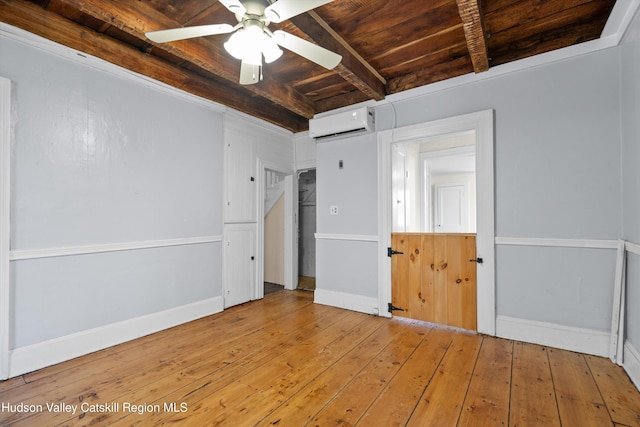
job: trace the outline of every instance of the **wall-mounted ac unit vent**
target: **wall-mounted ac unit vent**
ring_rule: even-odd
[[[309,129],[310,135],[316,142],[342,136],[342,137],[352,135],[356,133],[370,132],[375,130],[375,118],[373,109],[366,107],[362,107],[357,109],[343,112],[318,118],[310,119],[309,124]]]

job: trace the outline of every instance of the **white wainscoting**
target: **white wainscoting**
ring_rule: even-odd
[[[499,337],[538,344],[557,348],[605,357],[609,356],[610,333],[587,329],[566,326],[550,323],[498,315],[496,323],[496,333]]]
[[[193,303],[148,315],[111,324],[28,346],[10,350],[9,377],[13,377],[19,375],[49,366],[147,335],[213,314],[223,311],[223,298],[219,296],[206,300]]]
[[[378,315],[378,298],[357,295],[335,291],[316,289],[314,292],[314,303],[331,306],[368,314]]]

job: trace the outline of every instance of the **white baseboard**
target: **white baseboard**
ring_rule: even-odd
[[[80,332],[28,346],[15,349],[10,351],[9,377],[13,377],[65,361],[103,349],[200,318],[223,311],[224,305],[222,297],[215,297],[206,300],[135,318]]]
[[[341,292],[317,289],[314,292],[314,302],[318,304],[326,305],[350,310],[368,314],[378,315],[378,299],[373,297],[369,297]]]
[[[629,341],[626,341],[624,348],[624,356],[623,367],[632,381],[636,387],[640,390],[640,352],[637,351]]]
[[[504,338],[533,343],[588,354],[605,357],[609,357],[610,334],[606,332],[560,325],[551,323],[527,320],[505,316],[497,316],[496,327],[496,336]]]

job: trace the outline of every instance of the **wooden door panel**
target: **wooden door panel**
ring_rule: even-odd
[[[470,261],[476,259],[475,235],[463,234],[405,233],[392,233],[392,248],[404,253],[392,256],[392,304],[404,311],[395,311],[394,315],[448,325],[473,330],[477,330],[476,297],[476,263]]]
[[[431,322],[436,322],[436,315],[434,302],[436,291],[434,270],[435,266],[434,251],[434,234],[421,234],[422,249],[421,250],[422,259],[421,266],[421,276],[420,280],[421,284],[420,293],[418,296],[422,304],[422,312],[420,319]]]
[[[433,300],[434,322],[441,324],[448,324],[448,317],[447,313],[448,307],[448,296],[447,275],[449,267],[447,257],[447,246],[448,242],[446,236],[442,234],[436,234],[433,239],[434,243],[433,249],[434,255],[434,266],[433,270],[434,278],[434,296]]]
[[[447,235],[447,257],[449,264],[447,275],[447,325],[476,330],[476,285],[475,287],[476,266],[474,262],[469,261],[475,258],[475,237],[469,236]]]
[[[423,260],[423,256],[422,239],[420,234],[409,234],[406,236],[407,242],[407,251],[404,253],[407,258],[408,268],[407,282],[408,306],[408,317],[415,318],[422,318],[423,314],[422,289],[422,273],[421,269]]]

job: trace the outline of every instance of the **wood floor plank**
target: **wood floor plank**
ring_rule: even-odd
[[[622,367],[614,365],[608,359],[595,356],[585,356],[587,363],[599,389],[604,399],[611,418],[616,423],[633,427],[640,427],[640,396],[635,388],[628,378]]]
[[[262,419],[263,415],[249,409],[259,407],[261,411],[270,412],[298,391],[307,383],[338,361],[343,355],[359,345],[380,326],[379,322],[364,321],[347,330],[343,330],[339,336],[334,335],[330,342],[326,336],[314,343],[303,343],[272,359],[266,364],[252,372],[235,379],[234,383],[205,398],[202,403],[203,411],[193,411],[183,425],[201,426],[205,423],[216,425],[238,422],[245,425],[253,425]],[[224,405],[224,410],[218,409],[214,415],[207,408],[217,408],[218,404]]]
[[[482,340],[480,336],[468,333],[458,332],[454,338],[439,366],[436,373],[416,406],[415,410],[408,422],[407,426],[421,427],[426,426],[455,426],[458,421]]]
[[[0,383],[1,404],[117,404],[116,410],[78,413],[59,413],[45,409],[36,414],[8,408],[0,411],[0,426],[98,426],[213,425],[308,426],[322,425],[397,426],[436,426],[505,425],[504,407],[509,406],[509,426],[637,426],[640,393],[622,370],[608,360],[559,350],[476,335],[409,319],[387,319],[313,303],[313,294],[300,291],[283,291],[224,312]],[[508,382],[506,373],[511,368],[511,395],[505,398]],[[509,347],[513,344],[513,355],[509,364]]]
[[[484,337],[464,404],[463,410],[458,424],[464,426],[506,426],[509,422],[509,409],[513,344],[511,341],[490,337]]]
[[[354,425],[393,377],[425,338],[425,334],[418,328],[413,328],[408,324],[401,333],[395,336],[383,350],[375,357],[353,378],[349,384],[337,393],[327,405],[317,414],[312,418],[311,425],[325,426],[348,425]]]
[[[428,334],[408,360],[403,365],[382,393],[377,397],[357,424],[362,427],[377,425],[392,427],[404,426],[413,412],[416,404],[420,399],[452,341],[453,335],[450,329],[433,328]]]
[[[365,367],[397,334],[403,330],[408,322],[387,322],[370,335],[368,339],[347,353],[335,364],[311,380],[299,391],[256,425],[258,426],[273,425],[304,425],[317,413]]]
[[[84,363],[94,364],[103,357],[102,368],[119,367],[128,362],[122,359],[123,355],[132,351],[136,354],[150,354],[154,351],[165,351],[185,341],[193,341],[192,336],[196,335],[204,339],[217,339],[209,334],[224,336],[239,333],[235,327],[247,330],[258,327],[268,319],[275,319],[282,314],[279,307],[279,303],[291,303],[296,304],[292,311],[303,310],[306,306],[314,304],[312,297],[302,294],[283,293],[270,299],[274,302],[270,305],[258,306],[253,309],[246,305],[235,306],[225,311],[225,316],[210,316],[167,329],[160,334],[152,334],[130,341],[81,357],[33,372],[24,375],[26,382],[31,383],[56,375],[62,375],[68,379],[76,375],[77,370],[81,375],[91,371],[83,368]]]
[[[138,348],[125,345],[124,347],[135,351],[125,351],[123,355],[116,353],[118,364],[114,365],[110,358],[97,358],[91,365],[91,370],[85,370],[83,375],[74,376],[67,370],[43,377],[41,381],[35,382],[32,387],[25,388],[26,394],[14,393],[12,397],[18,401],[54,401],[74,405],[83,401],[91,403],[109,402],[121,398],[129,391],[137,389],[146,384],[153,383],[156,379],[163,378],[180,369],[184,363],[179,359],[193,360],[203,349],[211,354],[216,354],[224,350],[230,343],[218,340],[215,346],[205,346],[190,338],[192,349],[173,348],[174,335],[169,331],[169,339],[163,352],[152,351],[147,347]],[[243,340],[245,325],[252,322],[239,322],[237,327],[229,327],[219,330],[220,337],[232,340]],[[284,323],[276,320],[271,324],[277,329],[284,326],[290,328],[290,333],[300,326],[294,322],[286,322],[288,314],[279,314],[285,319]],[[314,306],[314,310],[323,312],[325,321],[339,320],[339,316],[320,306]],[[56,418],[68,416],[65,412],[53,415],[43,414],[25,414],[31,423],[45,416]],[[312,312],[294,316],[304,322],[310,322],[314,318]],[[102,414],[91,413],[85,414],[86,418],[99,417],[104,420],[111,418]],[[86,382],[102,389],[100,393],[84,386]],[[98,383],[95,372],[105,373],[106,377]],[[204,318],[199,321],[209,329],[209,319]],[[182,370],[180,381],[189,377]],[[201,333],[198,337],[206,342],[206,336]],[[303,323],[313,329],[314,323]],[[230,358],[227,352],[220,357]],[[234,322],[236,318],[233,313],[230,317]],[[144,403],[149,397],[145,397],[142,401],[137,403]],[[144,375],[135,375],[136,372],[144,372]],[[268,327],[271,323],[265,322],[264,327]],[[275,330],[267,333],[275,334]],[[273,314],[278,311],[274,308]]]
[[[583,427],[612,425],[612,421],[607,411],[605,404],[586,363],[584,355],[562,350],[548,349],[549,358],[560,417],[561,425],[579,426]]]
[[[200,417],[214,409],[222,414],[228,414],[233,412],[233,406],[227,411],[226,398],[221,391],[239,381],[243,376],[251,375],[261,368],[271,363],[292,347],[294,344],[310,352],[319,351],[338,337],[343,335],[364,321],[366,316],[358,313],[348,312],[350,313],[335,313],[343,315],[339,320],[326,326],[315,328],[299,335],[299,339],[284,340],[251,355],[218,371],[213,372],[163,397],[165,401],[185,403],[189,409],[189,417]],[[174,415],[163,413],[153,413],[143,421],[126,417],[110,425],[134,426],[148,423],[159,424]],[[138,398],[145,398],[144,393],[139,393]]]
[[[12,378],[4,381],[0,381],[0,393],[2,393],[15,388],[21,386],[25,385],[26,383],[23,376],[17,376],[19,377]]]
[[[512,377],[510,419],[509,425],[513,427],[535,427],[539,426],[560,427],[560,421],[546,348],[538,345],[519,342],[514,342]]]
[[[145,375],[140,385],[135,386],[130,384],[127,392],[112,398],[138,405],[146,403],[161,404],[165,402],[184,402],[174,399],[176,395],[182,395],[196,389],[222,387],[234,380],[234,376],[249,370],[252,364],[264,363],[263,359],[280,354],[288,350],[292,342],[299,342],[306,338],[324,332],[325,328],[347,321],[347,317],[357,317],[347,312],[335,313],[326,307],[315,305],[309,312],[298,315],[302,319],[307,319],[302,324],[295,322],[288,322],[285,315],[284,320],[270,325],[266,324],[263,329],[256,331],[255,336],[238,336],[231,338],[235,341],[222,346],[211,346],[210,354],[197,357],[196,362],[176,372],[167,372],[165,376],[153,376]],[[87,414],[87,418],[99,418],[91,425],[112,425],[116,419],[121,419],[131,414],[119,413],[117,414]],[[173,414],[162,413],[151,416],[155,419],[166,418]],[[259,339],[268,335],[270,340]],[[168,390],[164,395],[161,390]],[[125,420],[124,424],[131,422]],[[153,395],[154,399],[148,397]]]

